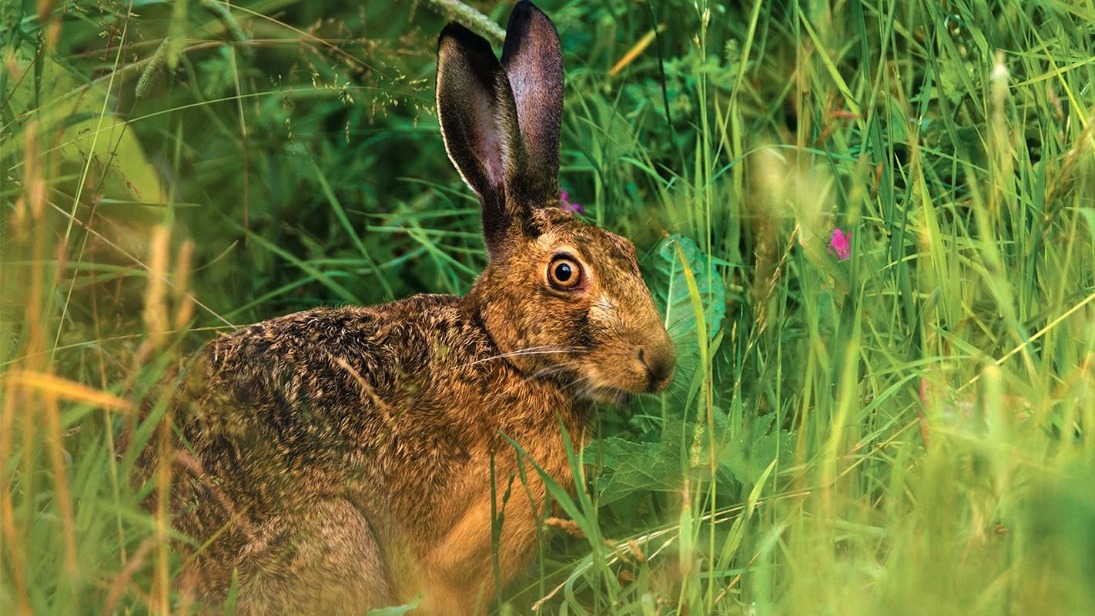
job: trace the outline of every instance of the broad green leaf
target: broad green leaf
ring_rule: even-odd
[[[40,68],[34,69],[34,57],[16,54],[13,61],[20,78],[28,78],[25,74],[37,70],[41,72],[40,80],[43,86],[39,93],[28,87],[12,89],[6,102],[11,110],[32,110],[21,118],[13,136],[0,141],[0,160],[22,160],[27,143],[21,129],[30,121],[37,122],[40,154],[59,153],[63,174],[69,174],[96,191],[94,199],[107,199],[119,203],[164,206],[168,198],[155,166],[149,162],[142,147],[125,119],[114,113],[118,103],[105,91],[110,82],[88,80],[48,54],[40,60]],[[157,220],[162,213],[162,209],[128,207],[99,214],[111,217],[117,223],[140,227],[149,219]],[[68,194],[76,194],[76,185],[63,189]],[[62,204],[63,209],[72,210],[71,204]],[[42,102],[35,108],[35,99]]]
[[[680,489],[682,472],[679,453],[680,428],[666,432],[675,433],[675,438],[667,433],[660,442],[635,442],[616,437],[606,438],[591,445],[586,455],[590,459],[599,457],[604,465],[604,473],[598,484],[600,506],[606,506],[637,492],[662,491],[676,491]]]
[[[416,596],[412,601],[403,605],[374,609],[370,610],[366,616],[402,616],[416,609],[420,600],[420,596]]]
[[[749,485],[756,485],[769,470],[774,461],[781,457],[793,454],[793,433],[773,428],[769,430],[767,421],[755,421],[750,424],[753,428],[734,435],[724,443],[719,460],[721,468],[743,483]]]
[[[649,285],[665,317],[664,323],[677,349],[678,358],[676,387],[690,387],[697,370],[701,365],[701,355],[720,334],[726,311],[727,296],[721,275],[711,258],[702,252],[692,239],[674,233],[664,240],[650,260],[653,270],[648,277]],[[701,337],[701,326],[705,335]]]

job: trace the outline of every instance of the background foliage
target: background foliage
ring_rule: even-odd
[[[599,438],[580,455],[586,482],[574,500],[559,492],[568,520],[544,520],[571,533],[545,533],[538,564],[498,600],[500,613],[654,614],[889,613],[1077,614],[1095,612],[1095,443],[1095,307],[1095,8],[1090,3],[1050,0],[691,2],[542,0],[561,34],[568,69],[562,152],[564,189],[590,220],[635,239],[649,284],[681,349],[681,369],[670,392],[600,413]],[[138,503],[167,478],[135,490],[128,483],[133,455],[114,456],[120,437],[146,441],[162,407],[140,423],[137,409],[170,365],[222,329],[321,304],[377,303],[423,291],[463,293],[484,261],[476,203],[446,159],[432,106],[436,36],[448,17],[444,3],[173,0],[4,1],[0,11],[0,613],[187,613],[169,584],[177,568],[165,511],[145,512]],[[509,4],[477,1],[470,5],[502,24]],[[831,247],[834,229],[850,239],[849,258]]]

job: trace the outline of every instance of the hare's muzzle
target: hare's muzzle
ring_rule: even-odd
[[[647,371],[647,392],[654,393],[664,390],[671,382],[674,374],[676,359],[674,347],[668,341],[664,344],[648,347],[641,347],[638,351],[638,358]]]

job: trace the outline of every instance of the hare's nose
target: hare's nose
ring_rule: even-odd
[[[675,365],[675,354],[671,352],[661,353],[648,353],[645,348],[639,348],[638,353],[638,358],[647,371],[647,391],[653,393],[665,389],[671,381],[674,373]]]

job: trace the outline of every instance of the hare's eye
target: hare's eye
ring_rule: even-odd
[[[579,283],[581,279],[581,267],[576,261],[568,257],[562,256],[552,260],[548,267],[548,278],[551,285],[555,288],[563,290],[569,290],[575,288]]]

